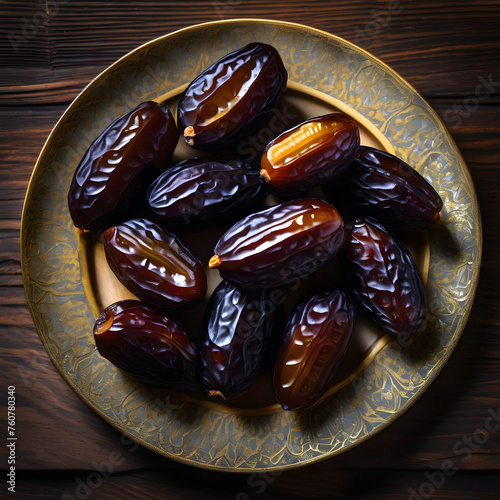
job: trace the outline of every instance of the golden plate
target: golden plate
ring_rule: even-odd
[[[26,197],[22,220],[21,241],[23,277],[26,296],[39,336],[57,370],[77,394],[106,421],[147,448],[172,459],[199,467],[240,472],[279,470],[307,464],[339,454],[373,436],[402,414],[427,388],[452,353],[465,326],[477,287],[482,245],[481,221],[473,183],[458,149],[436,114],[417,92],[397,74],[369,53],[338,37],[301,25],[271,21],[244,19],[210,23],[186,28],[145,44],[116,62],[89,84],[67,109],[49,136],[34,169]],[[322,110],[340,109],[355,118],[362,128],[362,142],[393,152],[411,164],[435,186],[444,201],[441,222],[409,243],[426,279],[430,312],[423,333],[410,345],[403,345],[360,321],[356,341],[345,364],[325,397],[312,409],[286,413],[270,400],[267,381],[257,381],[264,390],[253,391],[230,406],[216,405],[202,398],[153,388],[135,381],[99,356],[93,343],[92,329],[96,315],[109,302],[129,295],[106,269],[99,243],[83,243],[70,218],[65,199],[74,170],[93,139],[112,121],[145,99],[168,99],[172,107],[187,84],[213,61],[252,41],[262,41],[277,47],[289,72],[289,85],[283,105],[295,111],[282,110],[283,125],[300,117],[317,115]],[[208,279],[212,290],[218,280],[213,273]],[[175,153],[179,157],[187,153],[181,143]]]

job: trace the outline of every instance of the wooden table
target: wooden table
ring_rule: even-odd
[[[89,498],[110,499],[213,499],[340,498],[344,499],[500,498],[500,433],[487,432],[488,417],[500,413],[500,236],[498,231],[500,180],[500,5],[498,0],[475,2],[455,1],[441,2],[398,0],[385,2],[347,1],[328,2],[243,0],[94,2],[89,0],[8,1],[1,4],[0,73],[0,282],[1,436],[6,432],[7,386],[15,385],[17,402],[16,494],[10,494],[2,483],[1,498]],[[33,167],[47,136],[69,104],[91,79],[120,57],[144,42],[186,26],[212,20],[254,17],[304,23],[342,37],[366,48],[410,82],[427,100],[445,122],[469,166],[478,194],[484,228],[484,249],[480,281],[473,310],[456,351],[427,392],[405,414],[378,435],[347,453],[316,464],[275,475],[236,475],[199,470],[160,457],[120,438],[120,434],[97,416],[71,391],[55,370],[41,344],[27,308],[22,285],[19,246],[19,230],[24,196]],[[2,475],[7,467],[6,447],[2,443]],[[113,474],[108,477],[106,465],[114,460]],[[457,469],[445,475],[443,469],[451,465]]]

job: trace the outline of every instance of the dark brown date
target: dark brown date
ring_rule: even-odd
[[[224,280],[213,293],[208,304],[201,336],[200,357],[202,369],[202,386],[212,400],[226,402],[244,393],[254,381],[261,368],[271,329],[271,316],[268,312],[269,306],[268,294],[264,291],[249,291]]]
[[[351,341],[355,320],[355,311],[353,302],[344,292],[337,290],[320,294],[316,294],[300,303],[295,309],[289,321],[276,359],[273,382],[275,394],[278,401],[285,410],[292,410],[309,406],[316,401],[323,393],[344,356]]]
[[[421,229],[439,220],[443,203],[439,195],[427,180],[405,162],[393,155],[367,146],[361,146],[353,162],[342,175],[342,181],[346,183],[345,192],[349,193],[350,200],[357,208],[362,213],[375,216],[380,220],[394,228]]]
[[[224,234],[215,247],[215,255],[210,259],[209,267],[218,268],[222,277],[247,288],[258,289],[273,288],[308,276],[320,268],[338,252],[345,239],[344,223],[334,206],[323,201],[311,198],[303,198],[284,203],[250,215],[234,225]]]
[[[424,285],[419,271],[410,253],[399,240],[374,219],[368,218],[358,218],[354,222],[350,237],[346,242],[343,253],[346,258],[353,292],[375,321],[386,331],[396,335],[408,335],[416,333],[426,317],[426,298]]]
[[[269,143],[266,148],[261,159],[261,175],[268,184],[274,187],[278,193],[295,193],[305,191],[323,183],[337,176],[347,168],[354,158],[360,143],[359,129],[355,121],[341,111],[308,120],[285,132]]]
[[[253,42],[225,56],[204,71],[192,81],[182,96],[178,106],[178,125],[180,135],[184,137],[188,145],[200,150],[220,149],[229,146],[246,137],[258,127],[273,111],[285,91],[287,80],[287,73],[280,56],[274,47],[260,42]]]
[[[198,158],[183,161],[163,173],[151,186],[147,195],[148,204],[153,213],[159,218],[159,222],[168,221],[191,223],[218,216],[255,197],[259,194],[262,188],[258,170],[252,169],[250,164],[239,158],[216,159]]]
[[[111,269],[123,285],[141,300],[161,308],[178,308],[206,297],[207,285],[205,272],[201,264],[177,238],[154,223],[145,219],[134,219],[112,227],[107,230],[104,235],[104,248],[107,261]]]
[[[147,383],[191,393],[197,388],[198,356],[196,347],[182,327],[167,317],[160,311],[139,301],[133,300],[123,300],[115,303],[107,307],[96,320],[94,328],[94,338],[99,353],[114,365],[141,380]]]
[[[83,234],[94,231],[109,223],[109,215],[123,210],[132,199],[140,182],[151,182],[150,176],[170,160],[179,138],[174,119],[167,105],[149,101],[139,105],[113,122],[95,139],[83,157],[74,174],[68,193],[68,202],[69,210],[75,226],[79,228]]]

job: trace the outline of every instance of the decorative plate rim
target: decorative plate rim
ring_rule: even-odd
[[[179,462],[205,469],[232,472],[257,472],[279,471],[303,466],[336,456],[364,442],[386,428],[412,406],[434,380],[446,363],[454,350],[464,330],[474,301],[482,258],[482,227],[477,197],[471,175],[451,135],[434,110],[413,86],[387,65],[367,51],[344,39],[319,29],[296,23],[253,18],[243,18],[201,23],[183,28],[149,41],[126,54],[95,77],[78,95],[67,108],[53,128],[40,152],[28,185],[23,207],[21,223],[21,263],[24,289],[28,306],[41,341],[55,367],[65,381],[81,399],[103,419],[125,435],[152,451]],[[194,461],[187,458],[169,453],[136,435],[128,427],[109,417],[96,402],[85,395],[83,391],[69,376],[51,355],[47,338],[40,334],[43,326],[28,293],[28,286],[31,281],[29,270],[28,233],[27,210],[34,191],[37,176],[42,167],[43,158],[51,148],[58,129],[66,123],[80,103],[85,100],[87,92],[97,82],[124,63],[135,54],[164,41],[172,39],[181,34],[222,25],[246,25],[258,24],[278,28],[290,28],[329,40],[358,53],[375,63],[411,93],[417,95],[426,106],[425,111],[434,119],[453,151],[454,157],[460,163],[461,171],[472,201],[471,216],[475,224],[476,255],[470,278],[471,291],[461,317],[455,328],[455,333],[445,347],[443,356],[436,362],[422,386],[404,405],[400,410],[387,417],[384,422],[372,429],[366,434],[354,441],[330,452],[294,463],[249,467],[228,467]]]

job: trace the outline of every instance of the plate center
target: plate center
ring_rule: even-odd
[[[393,153],[392,147],[381,133],[365,119],[361,120],[359,114],[344,104],[337,104],[334,98],[292,83],[287,90],[274,115],[255,135],[239,145],[238,152],[242,155],[251,155],[259,159],[268,142],[286,130],[310,118],[341,110],[350,115],[359,124],[361,144],[370,146]],[[203,406],[216,407],[224,411],[262,413],[280,411],[273,394],[272,385],[272,374],[274,358],[285,325],[301,295],[306,292],[328,288],[344,286],[342,275],[335,257],[329,264],[310,277],[301,281],[300,285],[285,291],[286,300],[282,307],[277,308],[278,321],[262,372],[246,393],[224,405],[216,404],[208,400],[201,390],[195,394],[187,396]],[[205,266],[208,280],[207,300],[187,310],[166,313],[181,324],[196,342],[198,338],[208,298],[221,280],[218,271],[208,268],[207,262],[213,254],[213,248],[228,226],[194,232],[177,233],[179,237]],[[366,367],[374,356],[387,342],[387,335],[367,318],[359,313],[353,339],[346,355],[323,398],[327,397],[349,383],[352,378]],[[118,281],[107,264],[101,239],[82,241],[87,258],[90,289],[85,290],[96,318],[105,307],[115,302],[136,297]],[[429,245],[427,232],[423,231],[404,242],[412,254],[426,283],[429,267]],[[171,165],[188,158],[208,155],[191,149],[181,138],[171,161]],[[178,92],[169,92],[167,100],[174,117],[177,111],[177,105],[182,87]],[[319,188],[310,192],[310,196],[325,197]],[[267,198],[266,204],[276,203],[272,198]],[[163,96],[156,100],[163,100]]]

